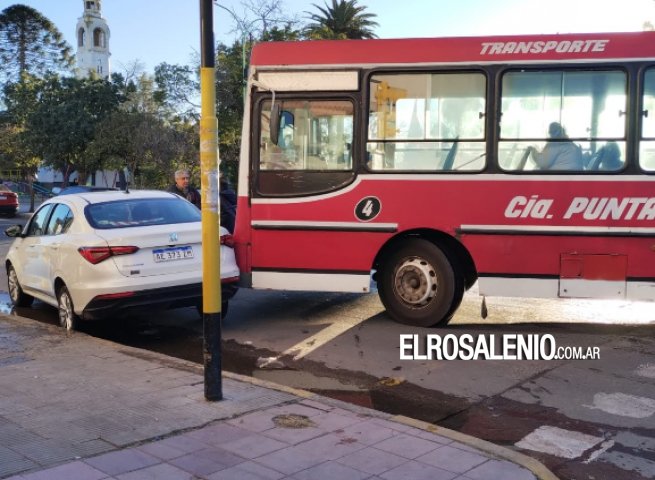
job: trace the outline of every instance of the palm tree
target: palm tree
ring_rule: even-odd
[[[330,6],[326,3],[324,8],[316,4],[312,4],[321,12],[317,13],[306,12],[311,23],[306,27],[305,34],[309,39],[359,39],[376,38],[373,28],[379,26],[373,19],[377,15],[370,13],[365,13],[366,7],[357,5],[357,0],[332,0],[332,5]]]
[[[18,81],[22,73],[43,74],[48,71],[67,70],[73,63],[73,58],[70,47],[54,24],[35,9],[24,5],[16,4],[9,7],[0,12],[0,63],[2,67],[0,71],[0,81],[5,80]]]

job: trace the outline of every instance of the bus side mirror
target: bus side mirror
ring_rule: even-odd
[[[279,139],[280,127],[281,111],[279,103],[274,103],[271,108],[270,127],[270,140],[274,145],[278,145]]]

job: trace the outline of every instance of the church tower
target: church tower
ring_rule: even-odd
[[[83,0],[84,9],[83,16],[78,19],[76,30],[77,46],[77,53],[76,57],[77,63],[76,73],[79,78],[90,76],[93,71],[101,78],[106,78],[110,76],[109,47],[110,32],[107,23],[101,14],[101,0]]]

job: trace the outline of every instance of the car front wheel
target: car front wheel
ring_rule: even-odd
[[[28,307],[34,302],[34,297],[24,293],[20,284],[15,270],[13,266],[9,265],[7,270],[8,282],[8,287],[10,298],[13,304],[18,307]]]
[[[79,318],[74,311],[74,305],[70,294],[66,286],[62,285],[59,289],[57,294],[59,319],[60,325],[68,331],[71,331],[77,329]]]

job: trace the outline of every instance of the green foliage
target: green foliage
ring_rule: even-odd
[[[175,65],[166,63],[162,63],[155,67],[154,83],[156,87],[153,93],[153,100],[166,109],[167,114],[182,120],[198,119],[199,97],[199,87],[198,70],[186,65]]]
[[[157,188],[165,188],[172,180],[174,171],[181,165],[197,165],[199,156],[198,143],[198,132],[196,128],[169,125],[152,113],[119,110],[110,114],[97,128],[95,137],[85,150],[89,161],[101,163],[103,168],[119,170],[126,166],[133,172],[137,172],[136,185],[140,187]]]
[[[54,24],[35,9],[24,5],[17,4],[9,7],[0,12],[0,66],[0,81],[17,81],[22,73],[29,73],[37,75],[42,75],[49,71],[65,71],[73,65],[72,48],[66,43],[61,34]]]
[[[88,173],[100,166],[95,162],[89,160],[84,154],[86,147],[94,137],[96,128],[111,112],[115,111],[123,100],[117,86],[106,80],[94,79],[61,78],[56,75],[48,75],[45,79],[23,76],[19,84],[11,84],[5,89],[8,115],[24,128],[20,136],[25,145],[48,165],[63,172],[66,178],[72,171],[77,170],[83,182]]]
[[[312,4],[321,13],[309,13],[308,17],[310,21],[305,30],[305,35],[311,39],[361,39],[376,38],[373,28],[380,25],[373,20],[377,15],[370,13],[366,13],[366,7],[358,5],[357,0],[332,0],[331,7],[326,3],[324,8],[316,4]]]
[[[137,187],[162,188],[171,182],[175,170],[181,167],[189,168],[195,177],[199,173],[198,128],[200,95],[197,65],[176,65],[163,63],[155,67],[154,75],[141,74],[136,66],[124,75],[113,73],[111,80],[64,78],[52,72],[70,67],[72,63],[71,50],[55,27],[37,11],[22,5],[15,5],[0,12],[0,83],[3,87],[6,112],[0,111],[0,166],[18,167],[27,172],[36,169],[40,162],[63,172],[65,178],[77,169],[82,183],[87,174],[96,170],[129,168],[136,173]],[[285,16],[281,0],[241,0],[248,15],[240,19],[233,10],[226,9],[235,21],[240,38],[231,44],[218,44],[216,48],[216,107],[221,171],[236,185],[244,110],[244,91],[248,61],[254,43],[264,41],[295,41],[304,38],[373,38],[374,16],[354,0],[334,0],[324,8],[314,5],[320,12],[310,14],[307,28],[297,28],[298,20]]]

